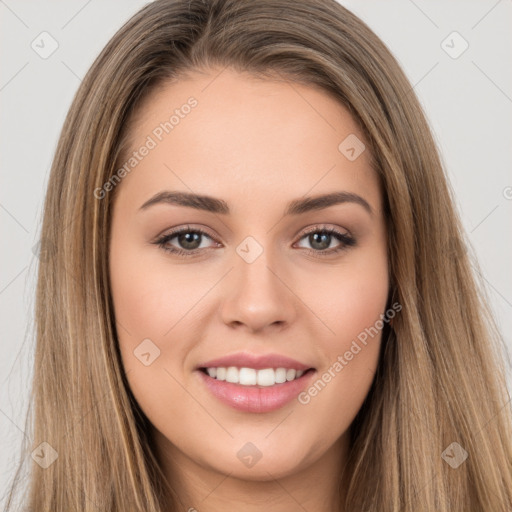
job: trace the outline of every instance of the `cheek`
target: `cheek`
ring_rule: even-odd
[[[110,250],[110,281],[118,338],[124,369],[130,380],[136,379],[141,371],[144,375],[144,386],[156,386],[156,382],[150,382],[156,372],[146,370],[152,369],[160,362],[163,354],[161,340],[164,333],[173,327],[173,315],[176,311],[178,301],[173,292],[177,284],[165,282],[167,275],[151,264],[142,252],[133,248],[133,244],[128,237],[120,236],[118,231],[117,238],[113,239]],[[144,359],[152,365],[145,368]],[[164,295],[163,290],[168,290]]]
[[[328,270],[333,273],[330,279],[317,275],[316,283],[323,283],[309,297],[308,305],[322,321],[321,335],[316,337],[325,357],[316,379],[298,400],[311,417],[331,417],[333,421],[342,431],[348,427],[360,408],[370,388],[378,362],[383,328],[386,324],[382,319],[385,312],[389,288],[387,261],[384,249],[380,247],[365,253],[361,252],[352,260],[342,267]]]
[[[314,282],[309,278],[301,283],[300,296],[307,297],[307,303],[311,310],[323,323],[322,344],[331,357],[333,353],[342,353],[349,349],[352,341],[380,320],[385,311],[389,290],[388,264],[384,244],[375,244],[365,250],[347,254],[347,258],[339,265],[331,268],[327,267],[320,272],[316,272]]]
[[[187,395],[179,384],[182,380],[175,366],[186,357],[189,348],[182,330],[191,324],[188,314],[194,304],[205,292],[191,274],[179,269],[171,272],[167,261],[160,256],[160,261],[155,261],[153,251],[132,249],[124,251],[120,237],[111,247],[110,280],[121,359],[132,392],[137,402],[151,422],[157,424],[170,416],[178,416],[183,413],[182,404],[187,401]],[[175,374],[178,380],[172,379]]]
[[[173,332],[181,326],[180,322],[194,315],[193,307],[211,286],[209,278],[200,271],[187,270],[186,266],[173,266],[158,251],[138,250],[122,253],[120,244],[113,246],[110,268],[111,287],[118,330],[121,344],[138,344],[145,338],[153,339],[159,343],[173,336]]]

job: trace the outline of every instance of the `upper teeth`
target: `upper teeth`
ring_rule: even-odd
[[[247,386],[253,385],[266,386],[271,386],[293,380],[302,376],[304,371],[300,370],[280,368],[275,369],[271,368],[257,370],[252,368],[222,367],[211,367],[206,369],[209,376],[220,380]]]

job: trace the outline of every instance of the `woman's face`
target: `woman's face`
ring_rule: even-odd
[[[377,366],[382,323],[388,292],[386,233],[379,185],[359,128],[344,107],[320,90],[298,84],[259,80],[227,69],[166,84],[145,101],[131,127],[131,145],[114,203],[109,262],[114,306],[122,360],[132,392],[154,428],[156,442],[170,470],[195,466],[245,479],[260,480],[283,477],[316,465],[330,472],[341,459],[348,440],[347,431],[368,392]]]

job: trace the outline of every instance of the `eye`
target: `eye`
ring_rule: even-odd
[[[333,228],[320,228],[316,226],[308,231],[301,239],[301,240],[305,239],[313,249],[306,248],[308,253],[318,256],[327,256],[336,254],[353,246],[356,244],[356,240],[350,235],[339,231]],[[335,239],[339,244],[332,249],[331,244]]]
[[[155,244],[167,252],[187,257],[196,255],[197,251],[205,248],[201,243],[203,238],[213,239],[203,230],[186,226],[171,233],[167,234],[156,240]],[[171,244],[170,243],[174,238],[179,245],[179,248]]]
[[[187,257],[191,257],[196,255],[204,249],[209,249],[201,243],[206,239],[214,240],[208,233],[201,229],[187,226],[162,236],[154,242],[158,246],[165,251],[180,256]],[[307,231],[299,240],[305,239],[313,249],[303,248],[310,254],[321,257],[336,254],[353,246],[356,244],[356,240],[350,235],[337,230],[338,229],[315,226]],[[333,241],[338,241],[338,245],[334,247],[330,247]],[[175,239],[177,246],[171,243]]]

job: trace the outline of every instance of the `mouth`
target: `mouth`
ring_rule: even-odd
[[[238,411],[246,413],[268,413],[282,408],[289,404],[310,384],[317,372],[314,368],[299,369],[278,367],[274,368],[263,368],[259,369],[247,367],[221,367],[210,366],[198,368],[195,373],[199,378],[203,387],[220,403]]]
[[[280,367],[259,369],[246,367],[240,367],[231,366],[229,367],[204,367],[198,368],[201,372],[213,379],[242,386],[262,388],[283,384],[300,379],[302,376],[315,371],[314,368],[303,369],[287,368]]]

